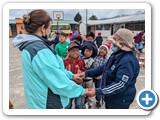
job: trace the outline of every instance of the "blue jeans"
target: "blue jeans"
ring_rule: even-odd
[[[73,99],[75,100],[75,109],[82,109],[82,96],[80,96],[76,98],[72,98],[71,97],[69,104],[64,108],[67,109],[71,109],[72,107],[72,103]]]

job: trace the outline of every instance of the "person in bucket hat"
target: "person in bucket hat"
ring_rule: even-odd
[[[104,95],[105,107],[107,109],[129,109],[130,105],[134,101],[136,93],[136,88],[135,86],[139,72],[139,63],[136,57],[134,52],[135,48],[132,43],[133,41],[133,35],[131,31],[127,29],[123,28],[121,28],[112,36],[114,37],[109,37],[109,38],[115,46],[118,49],[114,52],[113,52],[105,64],[101,66],[97,67],[93,69],[88,70],[78,75],[83,78],[86,77],[96,77],[100,75],[102,75],[102,80],[101,87],[99,88],[90,88],[91,96],[96,95]]]
[[[134,36],[132,32],[133,31],[131,31],[128,29],[122,28],[118,30],[113,36],[109,36],[108,39],[109,40],[111,40],[114,45],[119,49],[125,51],[135,51],[135,47],[133,43],[133,40]]]

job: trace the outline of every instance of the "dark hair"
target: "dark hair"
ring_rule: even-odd
[[[75,40],[80,42],[80,45],[82,43],[82,39],[80,35],[76,35],[74,36],[73,36],[72,40]]]
[[[52,20],[48,13],[44,10],[40,9],[38,10],[34,10],[32,11],[28,14],[23,15],[23,21],[25,28],[26,31],[30,33],[32,33],[36,32],[38,28],[42,26],[44,24],[46,29],[47,28],[48,28],[50,24],[50,23]]]
[[[88,34],[87,32],[86,39],[88,37],[92,37],[94,39],[95,38],[95,34],[93,32],[89,32]]]
[[[68,36],[64,33],[62,32],[58,35],[61,35],[65,37],[66,37]]]
[[[93,47],[88,45],[86,45],[84,49],[85,51],[85,49],[92,50],[93,52]]]

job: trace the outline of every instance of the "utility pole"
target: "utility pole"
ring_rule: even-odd
[[[61,16],[62,15],[58,14],[56,15],[57,21],[57,33],[59,29],[58,30],[59,20]]]
[[[87,21],[88,17],[88,12],[86,8],[86,35],[87,33],[87,25],[88,27],[87,23],[88,25]]]

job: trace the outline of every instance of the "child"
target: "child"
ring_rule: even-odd
[[[84,55],[83,58],[83,59],[85,63],[85,68],[88,69],[92,68],[94,60],[93,57],[95,57],[97,55],[97,51],[98,51],[96,46],[93,42],[89,41],[88,41],[84,43],[82,47],[82,54]],[[93,109],[94,102],[94,98],[92,97],[85,97],[83,100],[83,108],[85,108],[85,105],[88,101],[88,107],[89,109]],[[84,78],[84,80],[83,87],[86,88],[92,88],[94,87],[92,78],[88,77]]]
[[[82,44],[82,39],[80,35],[75,35],[74,37],[73,35],[72,41],[76,41],[77,43]]]
[[[103,66],[102,65],[106,63],[104,62],[107,62],[108,46],[106,45],[101,45],[99,49],[99,54],[94,58],[94,62],[93,67],[95,68],[99,66]],[[102,84],[101,77],[103,76],[99,76],[95,78],[94,77],[95,86],[96,88],[100,88],[101,86],[101,82]],[[101,107],[101,102],[100,104],[101,98],[103,96],[99,95],[96,95],[96,107],[99,108]]]
[[[87,33],[86,37],[86,41],[90,41],[94,42],[95,38],[95,34],[92,32],[88,32],[90,33]]]
[[[67,54],[67,47],[69,44],[70,43],[66,41],[67,39],[67,35],[66,34],[62,32],[62,33],[59,34],[59,39],[60,43],[58,43],[55,47],[55,51],[62,59],[66,58]]]
[[[87,33],[86,37],[86,41],[90,41],[93,42],[98,50],[97,44],[94,43],[95,41],[95,34],[92,32],[88,32],[90,33]]]
[[[85,71],[84,63],[82,59],[79,55],[79,46],[75,43],[73,42],[72,41],[68,47],[68,57],[64,62],[65,68],[75,74]],[[82,109],[82,96],[78,96],[80,97],[74,98],[75,101],[75,109]],[[73,97],[71,100],[70,98],[70,102],[69,105],[65,108],[70,109],[72,108],[72,105]],[[79,84],[78,82],[77,84]]]
[[[101,35],[101,32],[98,32],[98,35],[95,40],[98,47],[98,48],[102,45],[103,39]]]
[[[81,58],[83,55],[81,53],[82,47],[81,43],[82,45],[82,39],[80,35],[75,35],[77,36],[73,36],[72,41],[76,43],[79,47],[79,52],[80,50],[79,54]]]

